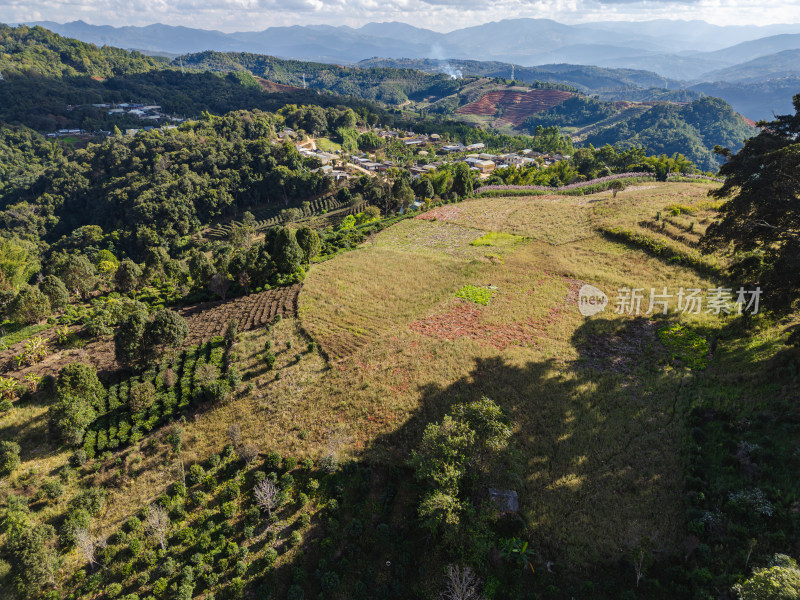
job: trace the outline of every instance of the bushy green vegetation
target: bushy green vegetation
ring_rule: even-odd
[[[104,78],[122,74],[142,73],[158,68],[163,68],[168,62],[165,58],[147,56],[137,52],[132,52],[108,46],[102,48],[73,39],[61,37],[39,26],[33,27],[21,26],[13,28],[0,23],[0,70],[6,77],[20,74],[59,78],[86,75]]]
[[[122,379],[110,385],[107,391],[94,406],[94,419],[86,427],[85,440],[82,447],[86,457],[90,459],[109,451],[115,451],[137,441],[154,429],[188,414],[191,409],[205,402],[218,403],[229,399],[240,383],[238,372],[229,369],[226,357],[226,347],[222,338],[216,338],[209,342],[184,349],[173,356],[168,354],[153,366],[134,376]]]
[[[492,290],[484,287],[480,287],[472,285],[466,285],[456,292],[455,297],[462,298],[481,305],[488,305],[494,294]]]
[[[725,101],[715,98],[700,98],[684,106],[669,104],[656,104],[644,113],[610,126],[588,136],[585,142],[597,146],[611,144],[624,148],[637,147],[647,148],[649,153],[671,155],[677,152],[686,156],[700,168],[709,171],[716,171],[720,164],[712,149],[718,145],[730,148],[735,151],[742,147],[744,140],[755,134],[754,130],[738,117],[731,107]]]
[[[705,338],[679,323],[661,327],[658,332],[659,339],[674,357],[690,368],[695,369],[703,369],[707,367],[709,362],[710,346]]]

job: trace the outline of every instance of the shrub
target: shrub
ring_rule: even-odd
[[[226,519],[230,519],[235,513],[236,508],[234,502],[226,502],[221,505],[220,512]]]
[[[82,449],[80,449],[73,453],[73,454],[70,458],[70,463],[75,467],[79,467],[83,465],[87,462],[87,453]]]
[[[271,547],[265,549],[263,557],[266,564],[269,567],[273,566],[277,560],[278,556],[277,550]]]
[[[48,480],[41,485],[40,492],[45,498],[52,500],[56,499],[62,496],[64,492],[64,486],[59,480]]]
[[[163,598],[165,596],[169,583],[168,579],[161,577],[154,583],[153,588],[153,593],[155,596]]]
[[[8,476],[19,467],[20,463],[20,456],[19,458],[20,446],[16,442],[6,441],[2,441],[0,444],[0,477]]]
[[[293,531],[289,538],[289,545],[293,547],[299,546],[303,541],[302,534],[298,531]]]
[[[283,467],[285,471],[290,471],[296,468],[297,464],[297,459],[293,457],[286,457],[283,461]]]
[[[273,369],[276,361],[276,356],[271,350],[267,350],[264,355],[264,361],[267,371]]]
[[[334,572],[327,572],[322,575],[320,582],[323,592],[329,593],[335,590],[339,586],[340,582],[339,576]]]
[[[152,405],[156,395],[156,390],[153,384],[149,381],[134,384],[130,389],[128,397],[128,407],[133,414],[147,410]]]
[[[28,286],[22,288],[9,305],[9,313],[16,322],[22,324],[32,324],[37,323],[47,318],[51,311],[51,306],[48,297],[36,287]]]
[[[286,600],[304,600],[304,593],[301,587],[297,585],[292,585],[289,589],[287,593]]]
[[[272,471],[277,470],[280,466],[282,459],[281,455],[277,451],[268,453],[264,463],[264,467],[268,470]]]
[[[188,471],[187,476],[187,482],[191,485],[195,485],[201,482],[205,475],[205,471],[201,465],[196,463],[191,465]]]
[[[65,285],[56,275],[46,275],[38,287],[41,291],[48,299],[52,308],[60,310],[66,307],[69,302],[69,294]]]
[[[118,583],[112,583],[105,588],[105,594],[110,598],[116,598],[121,594],[122,590],[122,585]]]

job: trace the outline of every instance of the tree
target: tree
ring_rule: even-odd
[[[144,280],[150,282],[157,278],[163,278],[166,273],[166,266],[171,260],[169,254],[165,248],[161,246],[156,246],[148,249],[145,257]]]
[[[435,535],[444,528],[457,526],[460,522],[460,515],[462,511],[462,505],[455,493],[444,490],[435,490],[425,495],[420,503],[418,509],[418,513],[423,525]]]
[[[46,275],[39,285],[39,289],[47,296],[52,309],[60,310],[65,308],[68,305],[70,297],[67,289],[61,279],[54,275]]]
[[[797,143],[797,137],[800,133],[800,93],[794,97],[795,115],[780,116],[771,122],[764,123],[759,135],[747,140],[741,150],[734,155],[727,149],[715,148],[726,160],[718,172],[726,178],[722,186],[708,193],[712,197],[726,201],[721,208],[722,218],[709,226],[701,244],[705,250],[732,248],[734,255],[733,275],[751,282],[759,282],[770,302],[771,309],[780,312],[790,312],[800,289],[800,206],[797,201],[800,190],[800,148]]]
[[[149,507],[145,522],[148,533],[156,539],[160,545],[162,550],[166,550],[166,540],[171,524],[167,511],[160,506],[153,505]]]
[[[482,600],[483,597],[480,591],[480,581],[468,565],[463,567],[451,564],[447,566],[446,575],[446,588],[441,594],[442,600]]]
[[[120,264],[114,276],[115,284],[118,291],[125,294],[129,294],[136,291],[139,287],[143,276],[143,272],[139,265],[129,259],[124,259]]]
[[[12,570],[12,586],[21,598],[29,598],[38,597],[40,592],[47,586],[53,585],[61,562],[55,547],[56,538],[54,527],[50,524],[34,526],[22,521],[11,526],[6,543],[6,550],[11,560]]]
[[[223,274],[215,273],[211,278],[208,285],[209,291],[219,296],[224,302],[228,290],[231,284],[231,280]]]
[[[303,261],[306,263],[310,263],[313,258],[319,254],[321,248],[321,244],[319,236],[316,231],[306,226],[299,228],[295,235],[297,242],[302,250],[304,255]]]
[[[258,459],[259,452],[258,447],[252,444],[246,443],[240,445],[236,447],[236,451],[239,456],[248,466],[252,464],[254,460]]]
[[[105,394],[105,389],[100,381],[95,368],[84,363],[74,362],[65,366],[60,370],[56,382],[56,396],[69,395],[82,396],[93,406],[100,407]]]
[[[97,279],[97,272],[95,267],[84,254],[74,254],[69,256],[61,266],[59,274],[66,287],[84,300],[89,291],[93,289]]]
[[[421,177],[414,181],[414,191],[417,197],[424,199],[429,198],[427,199],[433,198],[434,194],[434,189],[432,184],[429,178],[425,177]]]
[[[425,479],[438,488],[443,488],[457,495],[459,482],[471,460],[472,453],[475,443],[475,432],[465,423],[447,414],[441,423],[429,423],[425,429],[419,449],[412,452],[411,463],[415,470],[418,479]]]
[[[751,577],[733,588],[741,600],[800,600],[800,570],[795,560],[788,556],[776,553],[770,561],[769,566],[755,569]]]
[[[4,477],[9,475],[20,466],[20,458],[19,456],[20,446],[16,442],[8,441],[0,441],[0,477]]]
[[[392,193],[396,201],[403,209],[407,209],[410,204],[414,201],[414,193],[408,182],[402,179],[400,179],[394,182]]]
[[[96,418],[96,414],[90,402],[84,397],[67,393],[59,394],[55,402],[50,406],[49,413],[50,421],[55,431],[63,441],[71,445],[78,446],[82,443],[85,431],[89,424]]]
[[[615,198],[620,191],[624,190],[626,186],[625,186],[624,182],[619,179],[615,179],[610,182],[609,187],[612,191],[612,197]]]
[[[128,398],[128,405],[132,413],[142,412],[150,407],[155,399],[156,389],[150,381],[140,382],[131,387]]]
[[[115,356],[116,360],[125,365],[131,365],[141,361],[144,354],[143,337],[147,320],[147,315],[145,310],[135,310],[122,319],[114,334],[114,340]]]
[[[143,343],[145,354],[151,356],[163,352],[167,349],[177,349],[182,345],[189,333],[188,326],[184,318],[175,312],[166,308],[162,308],[155,311],[143,328]]]
[[[473,192],[474,184],[474,177],[467,164],[459,161],[456,165],[453,179],[452,190],[454,192],[460,197],[470,196]]]
[[[215,272],[215,269],[212,260],[204,253],[194,248],[189,255],[188,263],[189,271],[196,288],[203,288],[207,286]]]
[[[38,287],[26,286],[21,289],[9,306],[9,312],[11,316],[17,323],[24,324],[32,324],[37,323],[43,320],[50,314],[51,308],[50,302],[45,294],[40,291]]]
[[[382,146],[383,142],[377,134],[371,131],[367,131],[359,136],[358,141],[358,146],[361,151],[371,151],[376,150]]]
[[[97,539],[84,527],[78,527],[74,533],[76,545],[83,554],[92,569],[93,569],[96,563],[96,560],[95,556],[98,543]]]
[[[304,255],[303,251],[297,241],[294,231],[288,228],[282,227],[278,231],[275,237],[273,255],[280,273],[287,274],[293,273],[299,269]]]
[[[508,424],[508,420],[500,407],[490,399],[484,396],[479,400],[463,405],[457,405],[453,411],[453,415],[466,423],[475,432],[476,436],[478,455],[481,461],[485,461],[491,453],[495,453],[507,447],[511,437],[512,431]]]
[[[28,282],[39,266],[29,250],[20,243],[6,239],[0,237],[0,290],[15,289]]]
[[[272,517],[272,512],[278,505],[279,491],[275,483],[267,479],[264,479],[256,485],[253,492],[258,506],[267,512],[268,516]]]

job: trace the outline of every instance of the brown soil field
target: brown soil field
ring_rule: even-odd
[[[502,119],[518,126],[522,124],[526,118],[535,113],[543,112],[563,102],[574,94],[559,90],[533,90],[526,92],[496,90],[488,92],[478,100],[461,107],[456,112],[460,114],[466,114],[488,116],[496,116],[498,108],[503,109]]]

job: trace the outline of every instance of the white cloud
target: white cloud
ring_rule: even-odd
[[[19,22],[46,20],[63,22],[81,19],[91,24],[144,25],[156,22],[229,31],[259,30],[273,25],[320,24],[360,26],[366,22],[395,20],[440,31],[445,31],[495,20],[519,17],[548,18],[567,23],[603,20],[698,19],[721,25],[759,25],[800,22],[800,0],[791,0],[767,6],[753,0],[501,0],[487,3],[476,0],[399,0],[391,4],[374,0],[180,0],[173,2],[162,0],[0,0],[0,22]]]

